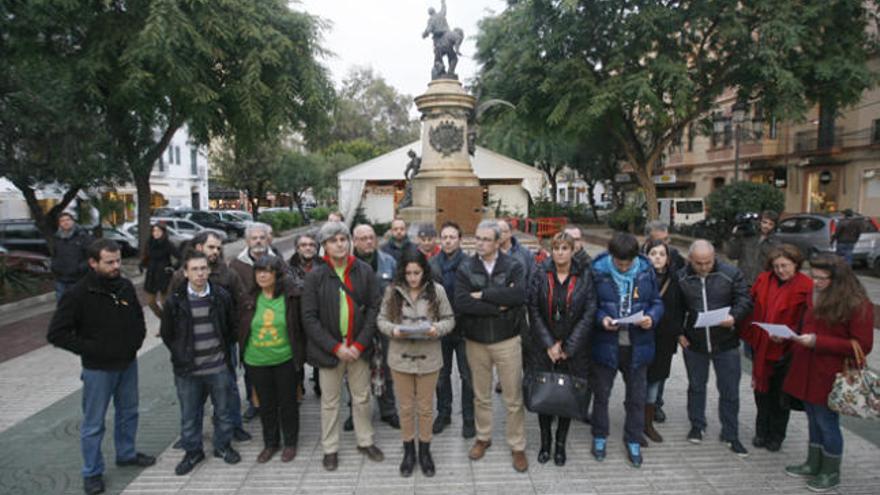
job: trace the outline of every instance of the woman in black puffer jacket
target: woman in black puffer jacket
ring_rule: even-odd
[[[164,223],[156,223],[151,226],[151,237],[148,242],[146,252],[141,264],[146,270],[146,275],[144,283],[144,289],[147,294],[148,305],[157,317],[161,318],[161,308],[158,301],[164,301],[175,266],[172,262],[172,257],[179,261],[180,255],[175,247],[170,241],[168,237],[167,229]]]
[[[574,239],[566,233],[559,233],[551,239],[552,257],[534,270],[529,287],[528,302],[530,321],[530,330],[523,340],[523,361],[526,371],[551,371],[555,368],[584,379],[588,378],[590,362],[589,340],[596,308],[596,295],[589,266],[579,270],[579,266],[572,263],[574,251]],[[551,428],[554,417],[538,414],[542,440],[537,462],[545,463],[549,460],[552,437]],[[566,461],[565,444],[571,419],[559,417],[556,435],[554,462],[561,467]]]

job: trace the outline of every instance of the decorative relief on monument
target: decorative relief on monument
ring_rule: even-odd
[[[429,131],[429,141],[432,148],[446,157],[461,150],[464,144],[464,128],[457,126],[451,121],[442,121],[441,123]]]

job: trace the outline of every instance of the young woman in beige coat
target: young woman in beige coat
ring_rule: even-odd
[[[442,285],[433,282],[428,261],[421,252],[404,252],[398,265],[394,281],[386,290],[378,318],[379,331],[391,338],[388,353],[388,365],[391,370],[398,406],[404,450],[404,457],[400,467],[401,476],[411,476],[416,461],[415,442],[416,420],[417,415],[419,440],[418,459],[423,475],[434,476],[435,468],[430,452],[430,442],[432,438],[433,406],[435,390],[442,364],[441,337],[451,331],[455,324],[453,312]]]

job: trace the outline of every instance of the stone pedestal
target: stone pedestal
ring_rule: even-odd
[[[409,223],[434,223],[437,210],[435,188],[439,186],[479,186],[479,180],[473,171],[468,150],[468,119],[475,106],[476,99],[463,90],[460,81],[451,79],[438,79],[430,82],[427,92],[415,98],[416,106],[422,114],[421,151],[421,166],[419,174],[413,179],[413,206],[399,210],[399,216]]]

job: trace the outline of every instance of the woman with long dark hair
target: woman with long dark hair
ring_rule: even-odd
[[[174,270],[173,258],[180,260],[180,255],[177,249],[169,240],[166,225],[162,222],[151,225],[151,236],[146,247],[146,252],[140,266],[147,268],[144,284],[144,289],[147,294],[148,305],[157,317],[161,318],[161,308],[158,301],[164,301]]]
[[[654,361],[647,368],[647,395],[645,405],[645,424],[644,433],[652,442],[663,443],[663,438],[654,427],[656,404],[659,393],[665,381],[670,375],[672,357],[677,352],[678,336],[682,333],[683,305],[679,288],[673,272],[673,257],[667,244],[659,240],[652,240],[645,245],[645,252],[654,269],[665,312],[656,327],[654,335],[655,347]]]
[[[553,371],[556,366],[561,370],[584,379],[588,379],[590,362],[588,347],[596,306],[596,297],[589,265],[582,266],[573,262],[575,242],[571,236],[563,232],[555,235],[551,242],[551,257],[535,270],[529,285],[528,303],[530,319],[530,331],[523,343],[525,369],[533,371]],[[541,441],[537,461],[542,464],[548,462],[551,456],[552,432],[552,422],[557,419],[555,442],[554,464],[561,466],[566,463],[566,440],[571,418],[539,414],[540,436]]]
[[[774,452],[779,450],[785,437],[790,413],[790,409],[783,399],[782,387],[791,361],[791,344],[785,341],[775,342],[771,340],[768,333],[752,323],[784,324],[797,331],[806,312],[813,290],[813,281],[800,271],[804,259],[798,248],[789,244],[785,244],[773,248],[769,251],[764,269],[757,277],[751,289],[751,297],[755,305],[751,317],[743,321],[740,331],[741,338],[753,348],[752,367],[752,382],[757,410],[755,433],[752,445]]]
[[[282,446],[281,462],[289,462],[295,458],[299,427],[299,407],[296,395],[297,378],[305,360],[306,339],[300,322],[299,295],[292,278],[287,274],[283,260],[277,256],[265,255],[254,261],[254,290],[242,305],[238,339],[243,361],[260,402],[260,418],[263,432],[264,448],[257,457],[258,464],[268,462]]]
[[[434,475],[435,468],[430,451],[430,443],[432,439],[433,405],[436,386],[443,361],[440,338],[451,331],[455,324],[452,308],[442,285],[433,281],[431,269],[425,256],[419,251],[403,251],[393,282],[386,290],[378,318],[378,329],[391,338],[388,351],[388,365],[391,370],[398,407],[404,451],[404,457],[400,466],[401,475],[407,477],[411,475],[416,461],[415,441],[417,416],[419,442],[418,461],[423,474],[430,477]]]
[[[805,314],[800,334],[792,338],[792,362],[783,387],[783,391],[803,401],[809,425],[809,441],[807,461],[803,464],[785,467],[786,474],[809,478],[806,485],[813,491],[828,491],[839,485],[843,443],[838,414],[828,408],[827,402],[836,374],[842,370],[845,359],[855,357],[854,345],[858,345],[866,355],[871,351],[873,340],[873,305],[851,268],[843,259],[833,255],[821,255],[811,260],[810,274],[814,284],[812,302]]]

